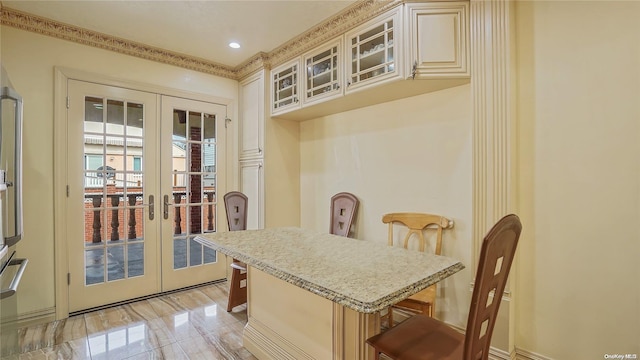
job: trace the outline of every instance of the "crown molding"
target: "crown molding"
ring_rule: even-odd
[[[270,66],[274,67],[283,63],[312,49],[342,34],[366,21],[395,7],[400,5],[405,1],[399,0],[367,0],[357,2],[343,10],[335,16],[323,22],[273,50],[269,55]]]
[[[11,27],[77,43],[149,60],[176,66],[217,76],[238,80],[242,79],[259,70],[281,64],[315,47],[388,10],[402,4],[404,0],[364,0],[356,2],[333,17],[317,25],[268,53],[260,52],[236,67],[231,67],[196,57],[163,49],[56,21],[24,12],[8,8],[0,3],[0,23]]]
[[[193,70],[223,77],[235,79],[236,75],[232,68],[203,59],[171,51],[89,30],[16,10],[2,6],[1,11],[1,24],[28,31],[85,45],[99,48],[158,62],[177,66]]]

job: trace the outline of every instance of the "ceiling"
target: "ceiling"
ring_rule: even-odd
[[[267,0],[246,0],[162,1],[114,0],[110,1],[96,0],[70,1],[51,0],[39,1],[2,1],[2,6],[113,36],[200,58],[233,68],[260,52],[269,52],[316,25],[336,14],[355,2],[354,0],[287,0],[283,1]],[[242,47],[234,50],[227,45],[232,41],[238,42]]]

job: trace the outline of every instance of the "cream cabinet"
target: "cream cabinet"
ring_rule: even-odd
[[[271,113],[275,115],[300,108],[301,104],[300,99],[300,59],[295,60],[277,67],[272,70],[271,83]]]
[[[408,40],[407,63],[410,78],[417,79],[443,78],[450,77],[470,77],[470,64],[468,46],[468,41],[469,2],[426,2],[424,3],[406,3],[406,16]]]
[[[319,101],[331,99],[342,95],[342,69],[341,42],[339,38],[338,40],[322,46],[309,52],[303,56],[303,64],[305,69],[304,82],[303,106],[307,104]]]
[[[240,114],[239,131],[239,158],[243,159],[263,156],[265,116],[264,111],[265,106],[264,85],[264,71],[261,71],[240,82],[239,110]]]
[[[248,197],[249,201],[247,219],[247,229],[259,229],[264,227],[265,210],[264,181],[264,171],[263,166],[264,162],[265,114],[265,69],[251,76],[239,82],[239,116],[238,137],[239,141],[238,150],[239,154],[238,179],[238,189]]]
[[[258,158],[247,160],[241,160],[239,164],[240,172],[240,189],[249,198],[247,209],[247,229],[260,229],[264,228],[264,213],[265,203],[264,180],[263,158]]]
[[[403,48],[401,6],[345,34],[345,69],[347,81],[346,93],[374,84],[376,85],[386,81],[394,80],[402,77],[402,52]]]
[[[271,78],[271,115],[282,119],[304,120],[443,89],[461,85],[470,82],[469,37],[469,1],[415,2],[411,1],[399,3],[381,14],[353,28],[329,42],[312,50],[273,70]],[[436,80],[440,81],[413,81],[412,80]]]

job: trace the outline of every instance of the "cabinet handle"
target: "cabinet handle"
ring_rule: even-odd
[[[262,148],[259,147],[258,149],[258,153],[261,154],[262,152]]]

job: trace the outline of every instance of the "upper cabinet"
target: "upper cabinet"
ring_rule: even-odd
[[[339,40],[322,46],[310,52],[303,56],[303,63],[305,67],[304,96],[304,101],[302,105],[328,99],[342,95],[342,84],[341,45],[341,41]]]
[[[300,108],[301,104],[299,96],[300,62],[298,58],[296,60],[286,63],[272,70],[271,75],[271,92],[272,96],[271,109],[272,115],[276,115],[288,111],[294,110]]]
[[[408,67],[410,71],[409,76],[414,79],[421,79],[455,77],[466,77],[470,76],[469,67],[468,34],[469,2],[453,2],[431,3],[406,3],[406,16],[409,36],[407,54]]]
[[[372,84],[378,84],[384,81],[393,80],[402,76],[401,57],[402,31],[400,6],[389,13],[375,19],[345,34],[346,56],[345,68],[347,73],[347,93]]]
[[[289,62],[273,69],[271,73],[272,92],[271,115],[283,119],[303,120],[340,112],[469,83],[470,74],[468,21],[469,17],[469,1],[443,1],[439,2],[411,2],[401,3],[382,14],[352,29],[333,40]]]
[[[239,110],[239,126],[240,142],[239,155],[240,159],[263,156],[264,142],[264,117],[265,110],[264,87],[264,71],[261,71],[240,82]]]

